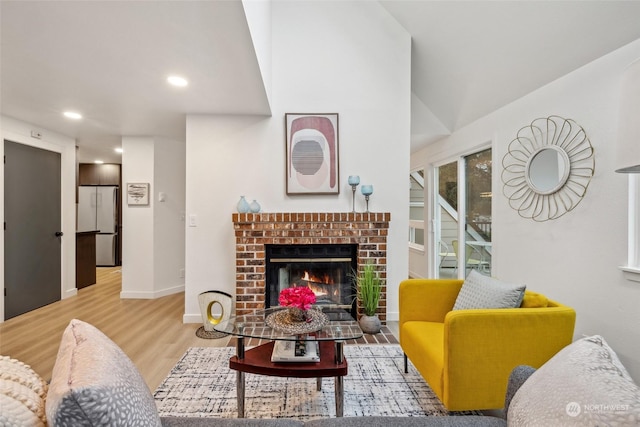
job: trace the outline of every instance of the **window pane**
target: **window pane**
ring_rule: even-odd
[[[457,270],[456,266],[457,260],[454,254],[453,241],[457,241],[458,215],[457,209],[458,189],[458,163],[456,161],[437,168],[438,192],[438,196],[435,204],[436,208],[436,245],[438,268],[438,277],[446,278],[457,277]]]
[[[491,230],[492,214],[491,210],[492,192],[491,182],[492,178],[492,171],[491,148],[465,157],[466,221],[465,227],[466,233],[465,237],[467,245],[466,251],[467,261],[467,268],[472,268],[489,275],[491,271]]]
[[[457,192],[458,168],[457,161],[438,167],[439,191],[439,195],[455,210],[457,210]]]
[[[420,170],[410,173],[410,219],[415,220],[424,221],[424,170]]]
[[[424,176],[424,170],[421,169],[410,173],[410,219],[409,242],[415,246],[419,246],[422,250],[424,246],[424,187],[425,183]]]

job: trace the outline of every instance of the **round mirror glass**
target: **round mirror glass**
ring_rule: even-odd
[[[551,194],[559,190],[565,183],[569,175],[570,166],[568,156],[565,151],[557,146],[549,146],[542,148],[532,155],[526,167],[525,174],[527,182],[532,190],[540,194]]]

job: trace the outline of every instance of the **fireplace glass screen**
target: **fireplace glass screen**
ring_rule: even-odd
[[[355,290],[350,278],[351,274],[357,267],[357,245],[266,245],[266,287],[265,304],[267,308],[279,305],[278,298],[280,291],[288,287],[301,286],[308,287],[316,294],[316,305],[325,305],[340,306],[349,310],[354,314],[355,308]]]

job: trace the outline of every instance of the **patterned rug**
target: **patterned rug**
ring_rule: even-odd
[[[351,345],[344,348],[349,365],[349,372],[344,381],[344,416],[444,416],[450,415],[417,371],[410,365],[408,374],[404,373],[402,351],[398,345]],[[218,348],[190,348],[183,356],[155,392],[154,396],[161,416],[178,416],[232,418],[237,417],[236,385],[236,372],[229,369],[228,360],[234,353],[234,347]],[[302,420],[331,417],[335,417],[334,378],[323,378],[322,391],[316,391],[316,379],[285,378],[246,374],[245,414],[247,418],[286,418]]]

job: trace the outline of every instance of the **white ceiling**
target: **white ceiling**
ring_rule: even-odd
[[[189,113],[232,114],[270,114],[269,108],[241,2],[220,1],[188,2],[174,1],[2,1],[0,5],[2,46],[1,65],[2,113],[77,138],[80,161],[93,161],[97,156],[106,161],[121,161],[112,150],[120,145],[121,136],[159,136],[185,141],[185,115]],[[190,83],[187,88],[178,89],[167,84],[166,77],[173,73],[187,76]],[[67,109],[79,110],[85,118],[79,122],[71,122],[60,115]]]
[[[185,141],[185,114],[271,114],[241,2],[235,1],[0,1],[1,44],[0,83],[1,113],[73,137],[78,140],[80,162],[93,161],[97,156],[108,162],[120,160],[113,152],[122,135],[152,135]],[[640,37],[640,1],[382,1],[378,2],[412,35],[412,72],[413,108],[412,145],[414,150],[493,111],[611,51]],[[164,80],[170,72],[188,76],[191,85],[182,89],[169,87]],[[73,123],[61,116],[62,110],[75,109],[84,114],[84,120]]]
[[[456,130],[476,120],[554,80],[612,51],[640,38],[640,1],[575,1],[384,1],[380,2],[412,36],[412,91],[425,106],[413,104],[414,112],[426,106],[441,123],[440,132],[433,132],[434,124],[428,130],[420,129],[414,118],[412,133],[412,150],[442,137],[444,133]]]

